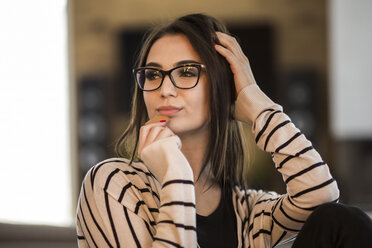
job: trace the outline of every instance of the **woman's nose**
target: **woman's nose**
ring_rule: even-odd
[[[163,83],[160,89],[161,95],[162,97],[177,96],[178,94],[177,89],[173,84],[171,80],[169,75],[166,75],[164,79]]]

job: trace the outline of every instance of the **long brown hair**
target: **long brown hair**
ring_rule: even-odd
[[[135,65],[137,68],[145,65],[149,51],[156,40],[168,34],[184,34],[188,39],[206,67],[207,80],[209,81],[210,99],[210,135],[206,153],[204,158],[202,170],[199,175],[199,177],[206,168],[211,177],[222,187],[228,186],[231,187],[237,185],[241,187],[247,187],[246,179],[248,160],[247,142],[241,124],[233,118],[236,96],[236,92],[233,79],[233,74],[228,63],[224,57],[217,53],[214,47],[214,43],[220,44],[215,33],[216,31],[228,33],[227,27],[213,17],[202,14],[192,14],[181,17],[166,25],[157,26],[147,33]],[[131,162],[138,157],[136,155],[140,128],[148,120],[148,116],[143,98],[143,93],[136,84],[135,86],[130,123],[116,144],[116,152],[118,156],[130,158]],[[206,167],[210,161],[210,167]]]

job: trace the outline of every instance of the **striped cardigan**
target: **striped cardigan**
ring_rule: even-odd
[[[176,137],[169,137],[155,142],[144,149],[141,156],[142,162],[134,162],[130,165],[128,159],[116,158],[103,161],[90,169],[83,182],[77,209],[77,236],[79,247],[197,247],[195,195],[192,169],[179,148],[180,140]],[[282,195],[267,191],[244,189],[237,187],[233,188],[232,195],[235,216],[230,216],[237,219],[237,231],[238,247],[273,247],[284,241],[294,237],[312,211],[319,205],[327,202],[338,201],[339,193],[336,181],[332,178],[327,165],[305,137],[293,124],[288,116],[282,112],[282,107],[274,103],[255,84],[246,87],[240,92],[236,101],[235,119],[251,123],[256,142],[259,148],[271,153],[277,171],[281,173],[287,188],[287,193]]]

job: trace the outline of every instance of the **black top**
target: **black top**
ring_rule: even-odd
[[[231,190],[225,190],[221,195],[221,199],[219,204],[217,208],[213,213],[208,216],[202,216],[197,214],[197,241],[201,248],[207,248],[211,247],[216,248],[237,248],[237,237],[236,216],[234,210],[232,199],[232,194]]]

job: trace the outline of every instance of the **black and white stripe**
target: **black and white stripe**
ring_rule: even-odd
[[[92,168],[85,178],[80,195],[77,218],[77,239],[80,247],[148,247],[151,243],[153,247],[188,247],[195,246],[197,229],[195,221],[196,207],[192,197],[195,193],[193,180],[189,178],[167,178],[161,186],[157,180],[142,162],[130,164],[126,159],[116,158],[104,161]],[[287,115],[282,112],[277,104],[261,111],[253,125],[255,140],[259,148],[270,153],[276,165],[276,169],[282,174],[289,193],[282,195],[270,192],[251,190],[235,187],[232,191],[233,206],[238,219],[237,224],[237,235],[239,247],[263,247],[266,243],[274,247],[296,234],[312,211],[320,205],[326,202],[338,202],[338,191],[336,182],[330,174],[328,167],[305,136],[295,127]]]

